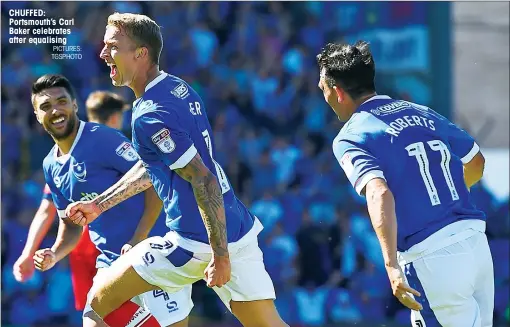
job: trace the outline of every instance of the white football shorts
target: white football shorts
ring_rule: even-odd
[[[424,310],[411,312],[411,322],[413,327],[493,327],[494,291],[494,281],[493,262],[487,238],[485,234],[485,222],[477,220],[460,221],[445,227],[405,252],[399,254],[399,263],[406,276],[408,284],[413,288],[421,293],[421,297],[414,297],[422,306]]]
[[[149,238],[141,242],[131,249],[133,260],[132,266],[139,275],[149,283],[158,287],[170,294],[177,292],[197,281],[205,278],[204,272],[211,259],[211,249],[209,245],[183,238],[171,230],[163,237],[158,236]],[[231,301],[250,301],[270,299],[275,299],[275,290],[271,279],[265,268],[262,252],[258,245],[257,236],[263,228],[260,221],[256,218],[254,227],[242,238],[237,242],[229,244],[229,248],[231,264],[231,280],[221,288],[212,287],[229,310]]]
[[[188,317],[194,305],[191,297],[192,289],[192,285],[187,285],[176,293],[170,294],[162,290],[156,290],[144,293],[138,296],[134,297],[131,301],[139,305],[140,307],[127,327],[135,326],[146,319],[149,314],[153,315],[161,326],[168,326],[183,320]],[[95,289],[94,284],[89,292],[86,306],[83,312],[84,316],[91,311],[93,311],[90,305]],[[101,272],[108,268],[100,268],[94,279],[94,281],[101,277]]]

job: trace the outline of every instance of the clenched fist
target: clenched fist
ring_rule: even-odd
[[[94,202],[90,201],[80,201],[69,204],[65,211],[67,217],[75,224],[80,226],[84,226],[91,223],[93,221],[101,214],[101,210],[99,208]]]
[[[47,248],[36,251],[33,257],[35,268],[41,271],[45,271],[51,269],[56,263],[56,255],[51,249]]]
[[[35,268],[33,256],[29,254],[22,254],[15,263],[13,267],[13,274],[15,278],[18,282],[24,282],[28,280],[33,276]]]

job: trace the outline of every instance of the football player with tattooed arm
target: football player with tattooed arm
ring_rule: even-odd
[[[317,57],[320,72],[319,85],[326,101],[341,121],[346,122],[333,142],[334,154],[357,193],[366,197],[369,214],[380,244],[385,265],[393,292],[400,302],[411,309],[412,324],[416,327],[446,326],[453,327],[477,326],[492,327],[494,300],[494,282],[492,257],[485,232],[486,218],[484,213],[476,208],[468,189],[482,178],[484,167],[484,158],[475,140],[467,133],[433,110],[425,106],[376,94],[375,86],[375,64],[367,43],[359,41],[356,45],[342,44],[328,44]]]
[[[52,247],[36,251],[33,258],[36,268],[42,271],[50,269],[73,250],[81,238],[84,228],[72,223],[65,215],[65,208],[75,200],[92,199],[118,180],[137,163],[139,157],[128,140],[120,131],[100,124],[80,121],[77,115],[77,106],[74,88],[63,75],[43,75],[32,85],[32,101],[36,118],[56,143],[43,162],[43,171],[60,219],[57,237]],[[153,187],[148,187],[144,192],[103,214],[89,226],[90,238],[99,252],[95,266],[97,270],[84,310],[83,327],[104,326],[104,322],[97,322],[87,317],[91,311],[90,302],[95,287],[100,284],[104,274],[115,260],[129,252],[131,247],[149,236],[166,234],[167,229],[162,212],[162,204]],[[183,327],[187,326],[187,318],[193,306],[191,299],[191,285],[170,296],[159,289],[152,290],[126,302],[111,314],[110,320],[115,324],[131,327],[151,327],[164,326]]]
[[[132,128],[132,142],[141,159],[121,180],[93,200],[74,203],[68,206],[66,213],[69,219],[80,225],[90,224],[101,214],[107,212],[136,194],[153,186],[163,202],[170,231],[163,237],[152,237],[140,243],[111,266],[101,287],[95,292],[91,305],[97,315],[106,321],[113,310],[134,296],[158,288],[171,293],[202,279],[216,292],[227,307],[247,327],[273,327],[288,326],[281,319],[274,305],[275,293],[272,281],[264,266],[262,253],[258,245],[258,235],[263,228],[260,222],[236,196],[222,167],[214,160],[215,152],[212,131],[202,99],[184,80],[159,70],[159,59],[163,44],[160,28],[153,20],[143,15],[114,13],[108,19],[101,57],[111,69],[110,74],[113,85],[130,87],[137,98],[133,105]]]

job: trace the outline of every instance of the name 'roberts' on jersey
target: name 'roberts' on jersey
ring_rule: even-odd
[[[435,131],[434,121],[426,117],[415,115],[406,115],[395,119],[391,122],[387,124],[391,127],[386,128],[385,132],[394,136],[397,137],[399,136],[400,132],[409,127],[413,127],[417,126],[429,128],[433,131]],[[412,107],[412,104],[406,101],[397,101],[392,103],[386,104],[375,108],[371,110],[372,113],[379,116],[382,116],[395,113]]]

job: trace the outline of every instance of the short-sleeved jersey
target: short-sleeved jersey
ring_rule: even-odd
[[[226,217],[228,242],[232,243],[239,240],[253,228],[255,219],[242,202],[237,198],[225,173],[219,164],[214,160],[215,152],[212,132],[204,104],[199,96],[188,84],[178,77],[163,72],[147,86],[144,95],[133,103],[132,131],[133,145],[147,168],[155,188],[163,202],[167,217],[167,226],[180,236],[191,241],[188,246],[189,250],[196,251],[208,244],[208,236],[197,205],[191,184],[179,176],[174,170],[185,167],[198,153],[209,170],[217,177],[223,196]]]
[[[394,196],[398,223],[398,251],[405,251],[442,228],[457,221],[473,219],[486,221],[485,214],[474,206],[464,180],[463,164],[469,162],[479,151],[479,147],[470,135],[430,108],[405,101],[395,100],[383,95],[373,97],[362,104],[340,131],[333,143],[333,152],[354,188],[360,194],[371,179],[379,177],[385,179]]]
[[[65,210],[70,203],[82,200],[92,200],[118,181],[139,159],[138,155],[127,138],[119,131],[100,124],[80,122],[76,138],[69,153],[65,155],[58,155],[58,145],[54,146],[44,160],[43,166],[46,182],[50,189],[60,218],[65,218]],[[144,194],[141,193],[123,202],[103,213],[89,225],[89,233],[92,241],[101,253],[98,257],[96,265],[99,268],[106,267],[119,257],[122,246],[131,239],[144,212]],[[168,230],[164,223],[164,218],[162,213],[152,230],[151,235],[163,236]]]

